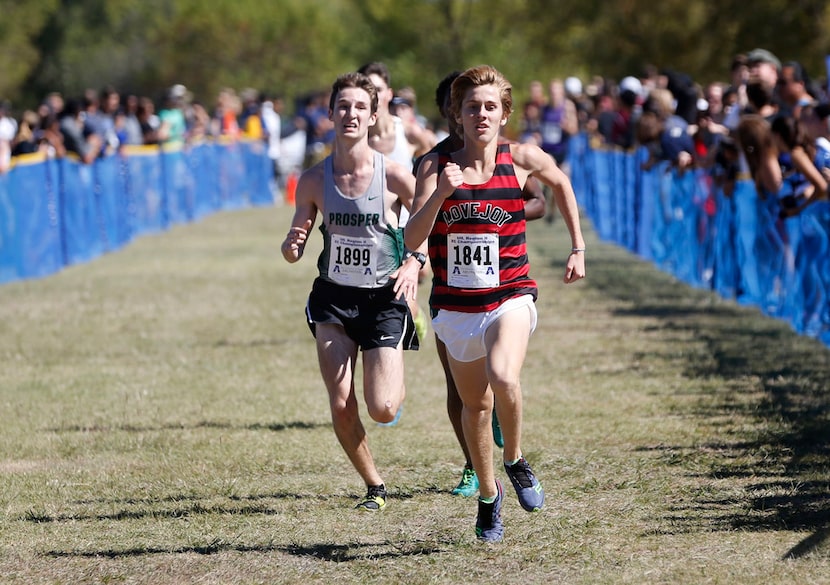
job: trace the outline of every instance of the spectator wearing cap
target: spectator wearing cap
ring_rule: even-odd
[[[747,54],[748,79],[746,84],[747,106],[739,113],[739,118],[747,113],[758,114],[770,121],[780,112],[780,99],[776,93],[781,65],[780,60],[767,49],[755,48]]]
[[[747,114],[758,114],[769,121],[778,114],[780,101],[775,94],[780,70],[780,60],[767,49],[756,48],[746,54],[747,77],[744,85],[746,98],[746,104],[742,107],[732,109],[726,117],[725,124],[734,134],[743,116]],[[746,167],[745,157],[741,157],[740,164],[740,172],[745,173],[751,170]],[[754,126],[749,125],[750,130],[754,130]],[[748,135],[756,136],[751,131]]]
[[[759,80],[767,87],[775,88],[777,84],[778,79],[781,68],[781,62],[775,55],[766,49],[758,48],[751,50],[747,55],[747,64],[749,71],[749,80]]]
[[[641,111],[642,95],[642,84],[636,77],[628,76],[621,80],[619,85],[618,102],[610,134],[611,143],[624,148],[631,148],[635,143],[635,127]]]
[[[578,126],[580,130],[585,130],[592,111],[592,103],[583,90],[583,86],[581,81],[578,77],[570,76],[565,79],[564,83],[565,93],[566,97],[572,101],[576,108]]]
[[[186,121],[183,109],[187,91],[184,85],[177,84],[168,89],[166,94],[164,107],[158,112],[159,123],[158,138],[161,144],[170,145],[183,145],[186,137]]]
[[[574,76],[570,76],[565,79],[564,84],[565,91],[567,96],[572,99],[575,99],[581,96],[583,92],[582,83],[580,79]]]

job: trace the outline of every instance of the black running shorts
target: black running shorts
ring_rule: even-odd
[[[347,334],[363,350],[385,347],[396,347],[403,338],[403,350],[419,350],[419,342],[411,314],[404,298],[396,299],[391,283],[386,287],[371,289],[343,286],[325,280],[318,277],[314,282],[306,307],[306,318],[311,331],[316,337],[316,324],[340,324]]]

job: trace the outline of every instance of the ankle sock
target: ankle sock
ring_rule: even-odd
[[[516,459],[512,461],[504,461],[505,465],[510,466],[515,465],[523,456],[520,454],[519,458]]]

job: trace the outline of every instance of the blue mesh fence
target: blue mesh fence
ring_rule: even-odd
[[[646,169],[641,164],[645,157],[643,149],[630,152],[592,147],[586,135],[573,137],[569,157],[572,180],[581,208],[593,224],[600,238],[628,249],[691,286],[709,289],[740,304],[758,307],[766,315],[784,320],[798,333],[818,338],[826,345],[830,345],[830,202],[817,202],[795,217],[780,219],[777,199],[759,197],[751,180],[738,180],[731,196],[727,196],[705,168],[681,172],[665,163]]]
[[[162,231],[176,224],[191,222],[216,211],[274,204],[271,186],[272,164],[263,145],[256,142],[215,143],[210,142],[179,150],[162,150],[147,147],[133,148],[123,153],[102,158],[87,166],[71,158],[51,160],[36,157],[22,159],[7,173],[0,176],[0,283],[50,275],[68,265],[85,262],[124,246],[137,236]]]

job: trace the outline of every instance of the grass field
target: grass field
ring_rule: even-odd
[[[0,286],[0,582],[17,584],[318,583],[442,584],[447,583],[714,583],[719,584],[830,583],[830,471],[828,467],[830,351],[816,341],[795,336],[785,324],[681,284],[622,250],[599,243],[588,227],[588,279],[572,286],[560,282],[570,241],[562,223],[529,225],[532,272],[540,283],[539,322],[524,369],[525,418],[524,451],[547,490],[547,508],[536,514],[523,513],[511,491],[504,506],[505,541],[483,546],[474,537],[475,502],[450,496],[463,462],[445,413],[443,381],[431,338],[407,357],[408,396],[400,425],[386,429],[367,422],[371,447],[392,495],[386,511],[372,515],[351,509],[365,489],[334,438],[312,341],[302,311],[315,268],[317,246],[296,266],[284,263],[278,249],[292,209],[279,207],[219,214],[163,234],[141,238],[120,251],[48,278]]]

